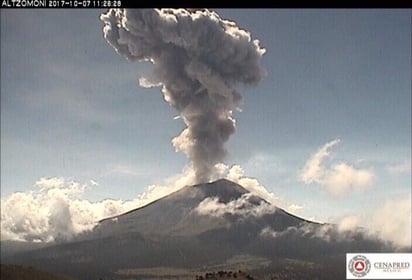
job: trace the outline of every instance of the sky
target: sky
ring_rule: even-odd
[[[237,130],[226,144],[229,153],[225,161],[227,173],[234,164],[236,172],[244,177],[256,178],[277,200],[279,205],[300,216],[326,222],[356,216],[365,220],[387,207],[409,198],[407,205],[410,216],[411,169],[411,10],[363,9],[359,10],[271,9],[218,9],[221,18],[233,20],[242,28],[248,30],[266,51],[262,58],[265,77],[255,86],[237,86],[243,97],[241,110],[234,112]],[[32,10],[1,10],[1,204],[18,192],[32,195],[36,199],[36,193],[53,181],[59,186],[76,182],[86,187],[80,191],[82,199],[96,202],[108,199],[126,201],[135,199],[143,193],[149,194],[157,186],[166,186],[178,177],[187,164],[185,154],[175,152],[171,142],[185,127],[177,112],[163,100],[160,88],[141,88],[138,83],[139,77],[151,74],[151,63],[131,63],[116,53],[105,41],[99,16],[104,10]]]

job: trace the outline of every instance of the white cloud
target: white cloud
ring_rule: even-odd
[[[405,198],[397,200],[389,200],[380,208],[375,211],[370,219],[366,219],[366,224],[369,229],[376,231],[379,236],[385,239],[390,240],[397,244],[405,246],[411,246],[411,230],[412,226],[411,223],[412,219],[411,215],[411,199],[410,196]]]
[[[268,202],[272,205],[283,208],[289,212],[297,215],[303,210],[303,206],[296,204],[288,202],[278,197],[273,193],[269,191],[255,178],[245,176],[243,168],[239,165],[234,165],[230,167],[227,165],[220,163],[215,166],[215,174],[212,175],[212,179],[215,180],[219,178],[225,178],[240,185],[253,194],[262,198]],[[205,212],[211,212],[215,211],[215,215],[220,215],[223,213],[231,213],[231,207],[242,201],[235,201],[234,204],[229,204],[218,203],[216,199],[203,201],[206,203],[200,206],[205,207]]]
[[[279,232],[274,231],[271,227],[266,227],[261,230],[260,235],[264,237],[270,237],[275,238],[279,236]]]
[[[330,157],[331,149],[340,143],[339,138],[326,144],[310,157],[299,174],[299,179],[306,184],[316,183],[323,187],[330,193],[335,196],[343,196],[353,192],[361,192],[370,186],[374,178],[374,174],[371,170],[358,168],[344,162],[330,164],[324,163]]]
[[[351,238],[358,233],[362,233],[366,237],[370,239],[378,239],[390,242],[396,247],[403,248],[412,246],[411,239],[412,232],[411,231],[412,226],[411,223],[412,218],[411,209],[411,197],[401,199],[389,200],[382,203],[381,207],[356,215],[348,215],[324,225],[320,229],[316,229],[316,236],[328,241],[332,237],[338,240]],[[275,237],[281,233],[276,233],[272,234],[268,228],[263,234]],[[299,228],[295,230],[304,230]]]
[[[83,198],[84,193],[88,185],[62,178],[42,178],[35,183],[36,189],[30,191],[14,193],[7,197],[1,200],[1,239],[34,240],[47,242],[57,240],[66,240],[77,234],[86,230],[90,230],[99,220],[105,217],[117,214],[127,209],[138,205],[138,200],[131,201],[111,200],[107,200],[96,202],[92,202]]]
[[[41,188],[53,188],[58,187],[63,185],[65,181],[64,178],[58,177],[54,177],[50,178],[42,177],[44,178],[40,178],[35,184],[37,186]]]
[[[278,205],[280,201],[278,197],[277,197],[272,193],[268,191],[265,187],[261,185],[257,179],[245,176],[242,167],[238,165],[233,165],[230,169],[226,166],[222,170],[227,171],[226,178],[227,179],[239,184],[252,193],[255,194],[269,202],[275,205]]]
[[[329,157],[330,152],[329,150],[333,147],[340,143],[340,139],[337,139],[325,144],[323,147],[322,147],[313,155],[310,158],[306,163],[300,175],[301,180],[307,183],[312,183],[318,181],[320,177],[324,174],[324,167],[322,166],[322,162],[325,158]]]
[[[300,213],[303,209],[303,206],[301,206],[297,204],[292,204],[288,206],[286,210],[291,213],[296,215]]]
[[[359,216],[353,215],[351,216],[346,216],[339,221],[338,225],[338,229],[341,231],[346,231],[355,230],[360,225],[361,219]]]
[[[108,174],[113,174],[127,176],[132,176],[132,177],[136,176],[140,176],[144,174],[144,170],[138,168],[133,166],[127,165],[117,164],[119,165],[114,165],[110,166]]]
[[[298,226],[291,226],[286,229],[282,231],[275,231],[269,226],[264,228],[260,233],[261,236],[269,238],[276,238],[291,235],[291,236],[295,235],[303,237],[312,238],[319,238],[330,243],[333,239],[333,242],[340,241],[350,238],[354,232],[341,232],[337,231],[334,225],[326,224],[321,225],[313,224],[303,224]]]
[[[98,186],[99,185],[95,180],[91,180],[89,181],[92,186]]]
[[[93,228],[98,221],[145,205],[169,194],[187,185],[194,179],[193,170],[185,169],[180,175],[167,179],[165,185],[154,185],[148,186],[147,191],[130,200],[121,200],[109,199],[93,202],[84,198],[85,190],[99,185],[96,181],[91,180],[89,184],[81,184],[69,179],[55,177],[49,178],[42,178],[37,181],[33,190],[22,192],[17,192],[1,199],[1,239],[26,240],[47,242],[70,239],[75,235]]]
[[[359,215],[355,215],[347,216],[338,221],[339,228],[342,230],[352,230],[361,226],[366,228],[370,235],[374,235],[380,237],[381,239],[390,241],[399,246],[411,246],[411,238],[412,234],[411,230],[412,226],[411,223],[412,219],[411,202],[410,196],[405,198],[385,201],[380,208],[371,210],[370,212]]]
[[[239,198],[226,203],[219,202],[219,199],[216,197],[209,197],[203,200],[198,206],[195,210],[199,215],[209,215],[217,217],[220,217],[226,214],[238,215],[246,217],[254,216],[255,217],[259,217],[266,214],[270,214],[276,211],[275,207],[266,202],[262,201],[258,204],[255,204],[250,201],[253,195],[250,193],[248,193],[243,195]]]
[[[162,86],[162,83],[154,81],[152,81],[149,79],[145,77],[140,77],[138,80],[139,85],[144,88],[147,88],[158,87]]]
[[[271,204],[284,209],[287,210],[291,203],[284,199],[277,196],[272,192],[271,192],[264,186],[255,178],[246,176],[243,168],[239,165],[234,165],[230,167],[227,165],[221,163],[215,165],[215,173],[211,175],[213,180],[216,180],[220,178],[225,178],[240,185],[250,192],[262,198]],[[299,206],[295,204],[297,206],[294,210],[292,206],[292,209],[296,213],[300,211]]]
[[[383,248],[387,248],[388,241],[396,248],[400,249],[411,248],[411,218],[410,214],[404,215],[406,209],[410,209],[410,199],[409,202],[403,201],[397,201],[387,202],[383,208],[370,215],[355,216],[348,216],[341,219],[338,223],[334,224],[330,223],[326,224],[305,224],[298,226],[293,226],[281,231],[275,231],[269,226],[264,228],[260,233],[261,236],[267,238],[277,238],[285,236],[295,237],[298,236],[309,238],[319,238],[331,244],[335,244],[342,241],[350,241],[363,242],[359,237],[360,233],[366,240],[381,240]],[[400,210],[401,215],[394,221],[385,223],[385,219],[393,215],[392,211]],[[394,204],[398,205],[393,208]]]

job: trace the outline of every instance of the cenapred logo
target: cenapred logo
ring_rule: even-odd
[[[357,255],[351,258],[348,265],[348,270],[356,277],[362,278],[368,274],[371,268],[371,263],[368,258],[362,255]]]
[[[346,253],[346,279],[407,279],[412,280],[412,253],[363,253],[359,252],[357,253]]]

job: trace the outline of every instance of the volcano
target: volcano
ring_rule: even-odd
[[[145,235],[155,236],[159,237],[164,236],[196,236],[209,233],[215,231],[228,230],[226,231],[236,230],[239,225],[247,225],[248,229],[247,232],[256,231],[265,225],[270,225],[279,230],[283,230],[291,226],[296,226],[300,224],[309,222],[294,216],[272,205],[263,199],[251,193],[241,186],[233,182],[223,179],[211,183],[194,185],[185,187],[178,191],[142,207],[117,216],[102,220],[92,233],[93,238],[100,237],[118,236],[122,234],[139,233]],[[252,208],[264,205],[273,209],[272,213],[258,217],[250,217],[245,219],[244,215],[233,213],[226,213],[218,217],[206,213],[201,215],[196,210],[202,202],[209,198],[214,198],[216,202],[223,206],[228,203],[242,199],[244,205],[240,205],[239,208],[244,207]],[[243,209],[242,214],[248,209]]]
[[[330,268],[332,259],[344,263],[344,253],[351,251],[374,251],[391,250],[379,241],[366,238],[361,232],[348,233],[343,237],[333,226],[311,222],[293,215],[275,206],[236,183],[222,179],[214,182],[185,187],[171,194],[149,204],[120,215],[104,219],[91,231],[83,234],[68,242],[8,256],[6,263],[34,266],[47,271],[73,276],[79,279],[100,278],[110,277],[114,279],[169,278],[194,279],[194,273],[202,273],[209,270],[234,269],[244,269],[265,275],[289,267],[294,269],[300,279],[313,279],[313,275],[323,274],[326,268]],[[337,273],[344,275],[345,271],[343,265],[335,269],[333,276]]]

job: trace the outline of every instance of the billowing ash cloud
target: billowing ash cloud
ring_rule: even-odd
[[[161,85],[165,100],[180,112],[181,116],[187,127],[181,134],[172,140],[175,150],[184,152],[192,163],[197,182],[208,182],[214,171],[214,166],[222,161],[227,153],[224,144],[235,131],[235,122],[232,113],[239,105],[242,96],[234,89],[237,83],[252,85],[258,83],[262,78],[264,72],[260,66],[260,61],[265,50],[259,46],[259,40],[252,40],[250,33],[241,29],[233,22],[221,19],[217,13],[207,10],[163,9],[142,9],[136,10],[112,9],[100,16],[104,24],[104,36],[111,46],[121,55],[131,61],[151,61],[154,65],[153,77],[139,79],[141,86],[148,87]]]

